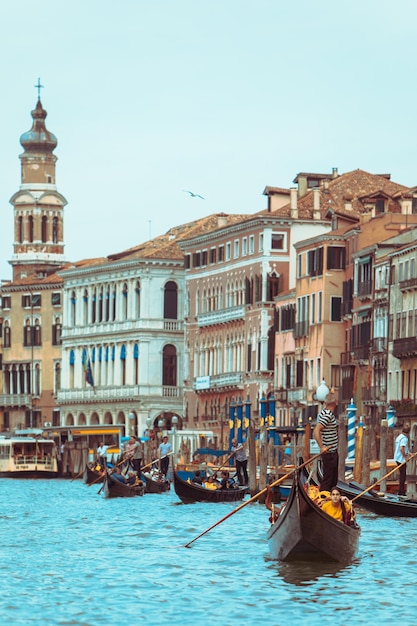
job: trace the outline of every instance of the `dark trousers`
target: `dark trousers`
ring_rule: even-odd
[[[406,490],[405,486],[406,478],[406,464],[401,465],[398,461],[397,466],[402,465],[399,469],[399,488],[398,495],[406,495]]]
[[[236,459],[236,471],[239,483],[241,486],[245,485],[249,485],[248,484],[247,460],[241,461],[240,461]]]
[[[142,460],[140,459],[132,459],[132,461],[131,461],[134,471],[136,471],[138,476],[140,476]]]
[[[169,457],[165,457],[160,459],[160,471],[166,476],[168,471],[170,458]]]
[[[323,479],[320,485],[320,491],[330,491],[333,487],[337,485],[338,477],[338,451],[323,454],[321,458],[322,459]]]

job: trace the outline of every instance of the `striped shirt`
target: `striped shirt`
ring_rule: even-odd
[[[321,431],[321,436],[323,445],[328,448],[331,453],[337,451],[338,445],[338,428],[336,419],[332,411],[328,409],[323,409],[318,416],[318,423],[322,424],[323,428]]]

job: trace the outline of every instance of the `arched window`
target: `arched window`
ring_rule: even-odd
[[[104,296],[103,291],[103,287],[100,287],[99,293],[98,312],[98,322],[102,322],[103,320],[103,300]]]
[[[126,346],[122,344],[120,352],[121,368],[121,381],[122,385],[126,385]]]
[[[178,289],[176,283],[172,281],[168,281],[165,286],[164,293],[164,319],[177,319],[178,311],[177,293]]]
[[[135,294],[135,316],[138,320],[140,317],[140,281],[138,280],[136,281]]]
[[[135,343],[133,352],[134,364],[134,368],[135,384],[139,384],[139,347],[137,343],[136,345]]]
[[[97,293],[95,288],[94,287],[93,294],[91,308],[91,319],[92,323],[95,323],[96,321],[97,309]]]
[[[165,386],[177,386],[177,357],[176,350],[175,346],[169,344],[164,347],[163,352],[163,367],[162,376],[163,382],[161,383]]]
[[[32,346],[32,327],[29,319],[28,318],[25,322],[23,334],[24,334],[23,339],[23,345],[26,346]]]
[[[53,243],[58,243],[59,239],[59,222],[58,217],[54,217],[53,219],[52,226],[52,239]]]
[[[29,242],[33,242],[34,240],[34,227],[33,218],[34,217],[30,216],[28,218],[28,240]]]
[[[83,322],[85,325],[88,324],[88,293],[87,289],[84,290],[83,299]]]
[[[41,229],[41,239],[42,243],[46,243],[47,241],[47,218],[46,216],[42,216]]]
[[[42,342],[41,333],[41,329],[40,320],[36,317],[33,332],[33,340],[34,338],[33,345],[36,346],[41,346]]]
[[[34,393],[36,396],[40,396],[41,384],[41,373],[40,366],[38,363],[35,365],[34,376]]]
[[[10,348],[12,339],[12,334],[10,328],[9,322],[4,322],[3,331],[3,348]]]
[[[112,301],[112,320],[114,321],[116,320],[117,304],[117,290],[115,285],[113,286]]]
[[[54,378],[54,390],[55,396],[59,390],[61,389],[61,370],[60,363],[56,363],[55,365]]]
[[[123,297],[122,301],[123,311],[122,315],[122,319],[125,320],[128,318],[128,287],[126,283],[123,284],[122,293]]]
[[[24,236],[23,227],[23,217],[21,216],[19,216],[18,221],[18,241],[19,243],[23,243]]]
[[[75,326],[76,320],[76,296],[75,291],[72,291],[71,296],[70,318],[70,322],[72,326]]]
[[[106,291],[105,310],[105,321],[110,321],[110,314],[111,296],[110,287],[108,284]]]

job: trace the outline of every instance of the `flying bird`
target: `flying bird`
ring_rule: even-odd
[[[204,197],[199,194],[194,193],[194,192],[187,190],[182,190],[185,192],[189,194],[190,194],[191,197],[196,197],[201,199],[205,199]]]

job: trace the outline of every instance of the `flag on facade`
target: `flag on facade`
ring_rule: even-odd
[[[85,380],[94,390],[94,382],[90,358],[86,352],[84,352],[83,355],[83,362],[84,368]]]

